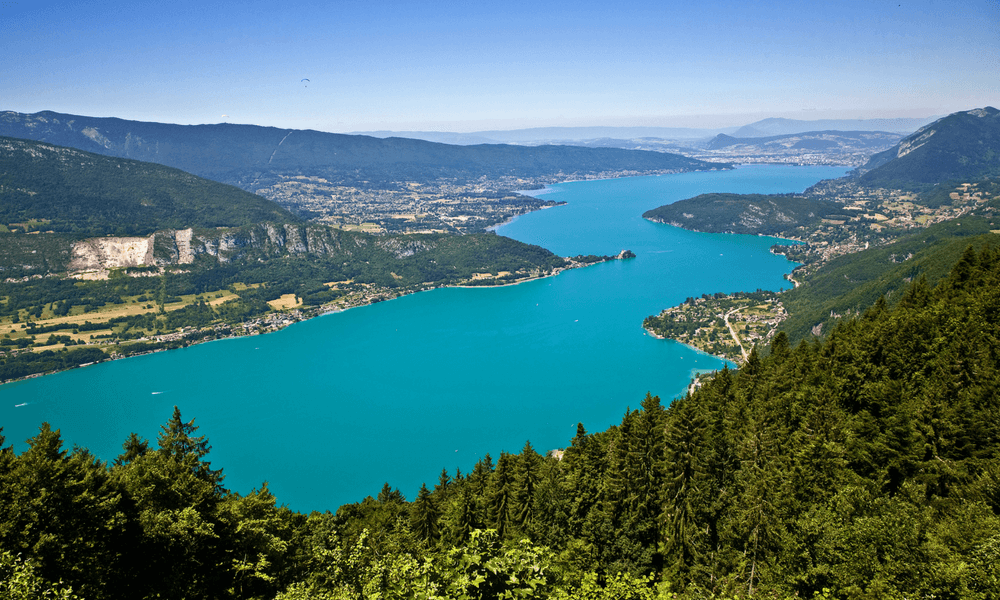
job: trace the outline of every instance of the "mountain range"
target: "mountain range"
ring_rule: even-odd
[[[419,139],[458,145],[504,143],[513,144],[574,143],[600,139],[631,140],[643,138],[651,138],[665,140],[700,140],[712,138],[719,135],[729,135],[740,138],[751,138],[789,135],[828,130],[843,131],[875,131],[908,134],[933,121],[936,117],[923,118],[802,120],[781,118],[768,118],[739,127],[711,128],[657,127],[624,127],[602,126],[580,127],[548,127],[505,130],[488,130],[471,132],[397,131],[384,130],[360,132],[356,134],[382,138],[394,137]]]
[[[781,118],[768,118],[744,126],[736,130],[732,135],[739,138],[764,137],[802,133],[809,131],[836,130],[841,131],[881,131],[908,134],[938,118],[936,117],[922,118],[853,119],[802,120]]]
[[[413,139],[373,137],[233,124],[179,125],[71,115],[47,111],[31,114],[8,112],[0,113],[0,135],[41,141],[108,155],[152,162],[181,169],[200,176],[249,189],[257,183],[304,175],[322,177],[329,181],[359,186],[392,187],[402,181],[421,182],[445,179],[461,183],[487,178],[569,177],[618,172],[671,172],[720,169],[728,167],[666,153],[605,148],[584,148],[568,146],[523,147],[503,144],[458,146]]]
[[[581,423],[566,448],[542,457],[527,442],[520,454],[485,455],[466,475],[443,472],[433,490],[424,485],[412,503],[386,483],[381,492],[333,512],[295,513],[263,486],[245,496],[225,489],[220,468],[208,462],[209,440],[176,409],[154,445],[133,434],[114,461],[97,460],[86,448],[63,449],[59,431],[44,423],[20,455],[0,441],[0,583],[23,598],[45,589],[60,597],[117,598],[192,597],[273,598],[392,596],[616,598],[707,597],[903,598],[910,597],[993,598],[999,595],[1000,485],[997,341],[1000,337],[1000,259],[994,220],[968,214],[901,237],[895,243],[839,257],[782,297],[792,315],[768,347],[754,347],[742,368],[708,375],[665,409],[651,393],[608,430],[589,434]],[[161,277],[116,277],[87,283],[37,274],[0,282],[0,315],[10,318],[0,377],[21,377],[103,360],[102,339],[115,356],[183,345],[260,322],[281,297],[317,307],[343,294],[339,284],[420,287],[515,269],[551,272],[565,261],[540,248],[493,235],[371,236],[309,224],[255,225],[228,233],[228,255],[219,237],[200,242],[217,261],[191,261]],[[140,227],[171,225],[171,218],[208,227],[293,218],[261,198],[169,168],[20,139],[0,138],[0,206],[8,220],[0,241],[68,244],[61,234],[25,235],[24,228],[80,225],[80,231],[135,220]],[[985,108],[947,116],[903,140],[850,178],[875,184],[926,185],[993,178],[997,173],[997,109]],[[752,197],[779,222],[816,218],[830,203],[791,195]],[[794,344],[792,324],[804,333],[827,314],[861,312],[812,343]],[[124,142],[90,127],[82,136],[157,154],[157,140],[125,133]],[[723,218],[735,213],[732,193],[702,196]],[[162,151],[182,152],[164,138]],[[18,263],[39,251],[23,248]],[[745,223],[760,228],[759,214]],[[996,202],[981,205],[991,216]]]
[[[750,147],[758,151],[766,151],[770,149],[791,149],[808,151],[812,150],[821,151],[845,147],[856,149],[884,148],[886,144],[899,140],[901,135],[882,131],[851,131],[825,130],[760,137],[737,137],[724,134],[719,134],[704,146],[708,150],[731,149],[738,147]]]

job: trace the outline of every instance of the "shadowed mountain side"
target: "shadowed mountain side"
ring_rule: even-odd
[[[0,137],[0,225],[16,231],[47,230],[84,235],[145,235],[159,229],[194,227],[208,228],[241,226],[264,221],[299,222],[298,218],[269,200],[234,187],[203,179],[177,169],[155,164],[106,156],[32,141]]]
[[[1000,110],[990,107],[951,114],[925,127],[904,139],[893,148],[873,156],[867,165],[860,169],[860,183],[869,186],[910,189],[922,189],[938,183],[956,181],[974,181],[1000,176]]]

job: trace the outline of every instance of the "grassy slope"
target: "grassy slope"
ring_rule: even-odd
[[[977,217],[968,217],[958,220],[941,223],[905,236],[889,245],[839,257],[831,261],[806,279],[802,286],[782,294],[782,300],[791,316],[780,326],[794,342],[809,336],[813,326],[824,322],[824,332],[829,330],[829,323],[836,320],[830,313],[846,316],[857,313],[873,304],[880,296],[888,296],[891,303],[911,281],[923,276],[932,284],[944,277],[968,245],[981,246],[985,244],[1000,245],[1000,235],[989,233],[993,226],[990,221]]]

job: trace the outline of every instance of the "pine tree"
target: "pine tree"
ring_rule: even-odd
[[[512,508],[514,501],[514,456],[502,451],[497,463],[496,468],[491,476],[487,493],[487,515],[486,520],[488,527],[496,530],[501,539],[505,539],[510,530],[512,519]]]
[[[448,473],[446,468],[443,468],[439,478],[439,480],[434,489],[435,494],[439,496],[439,499],[443,501],[447,496],[452,480]]]
[[[521,532],[526,532],[533,522],[535,493],[538,485],[540,475],[539,471],[542,458],[527,441],[519,456],[516,457],[514,477],[513,521]]]
[[[222,486],[223,475],[203,459],[211,449],[205,436],[195,436],[196,426],[181,419],[180,412],[175,406],[173,415],[161,431],[157,450],[143,453],[113,468],[112,475],[134,502],[136,517],[142,532],[138,551],[131,554],[129,568],[143,587],[134,594],[139,596],[156,592],[169,596],[196,598],[217,598],[232,581],[220,533],[224,530],[217,509],[226,491]]]
[[[633,425],[629,430],[626,442],[627,451],[626,480],[628,489],[627,512],[629,516],[628,528],[636,533],[641,532],[643,537],[650,536],[645,542],[653,544],[656,529],[655,520],[659,512],[660,490],[663,479],[664,456],[664,414],[659,397],[647,393],[641,404],[642,410],[636,412]]]
[[[431,546],[435,543],[438,537],[438,522],[439,512],[425,483],[423,483],[416,499],[411,505],[409,523],[411,531],[426,545]]]
[[[684,581],[689,571],[701,561],[707,545],[699,517],[700,507],[707,499],[701,486],[707,485],[702,453],[707,442],[706,424],[691,397],[675,400],[671,405],[671,418],[665,441],[667,458],[665,471],[663,526],[666,560],[669,572],[675,574],[680,581]]]
[[[405,502],[405,498],[401,492],[397,489],[392,488],[388,482],[386,481],[375,499],[381,504],[400,503]]]
[[[162,456],[172,458],[192,470],[198,478],[211,483],[215,486],[216,491],[221,491],[224,477],[221,470],[212,470],[208,461],[203,460],[211,449],[206,436],[194,436],[199,427],[194,425],[194,419],[187,422],[182,421],[179,408],[175,405],[173,414],[167,424],[161,427],[161,432],[158,438],[159,451]]]
[[[114,461],[114,465],[119,467],[124,466],[129,464],[139,457],[145,454],[149,449],[148,441],[140,437],[133,432],[122,446],[123,451]]]
[[[41,577],[52,583],[61,581],[90,598],[114,598],[127,596],[128,583],[122,562],[122,553],[128,550],[121,493],[110,483],[105,464],[83,449],[75,449],[70,455],[63,449],[60,432],[43,423],[38,435],[28,441],[29,449],[13,460],[7,473],[0,473],[0,546],[32,561]],[[120,581],[121,587],[112,588]]]
[[[452,502],[448,511],[444,518],[446,543],[452,547],[464,545],[470,538],[471,534],[474,530],[482,528],[483,524],[479,519],[480,510],[477,504],[477,499],[471,486],[463,483],[452,496]]]

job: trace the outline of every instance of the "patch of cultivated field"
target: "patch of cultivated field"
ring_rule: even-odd
[[[61,324],[66,331],[61,329],[56,332],[60,335],[70,335],[73,340],[89,340],[90,336],[111,333],[111,329],[82,332],[74,335],[71,330],[88,321],[93,324],[104,323],[116,318],[140,315],[158,312],[159,308],[155,302],[137,302],[135,297],[126,297],[124,303],[104,305],[88,312],[82,312],[80,307],[74,307],[69,315],[57,317],[52,316],[32,321],[38,327],[46,327]],[[214,306],[238,298],[236,294],[228,290],[219,290],[199,295],[190,295],[180,296],[180,301],[164,305],[165,311],[174,311],[196,303],[201,299]],[[26,328],[26,323],[23,316],[20,323],[13,323],[10,317],[0,320],[0,336],[8,335],[13,339],[31,334]],[[45,311],[42,316],[51,313]],[[51,346],[43,349],[53,349]]]

